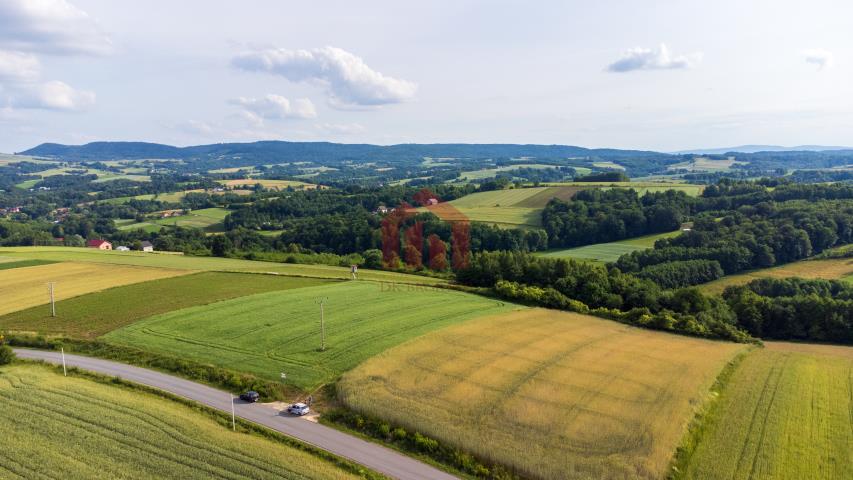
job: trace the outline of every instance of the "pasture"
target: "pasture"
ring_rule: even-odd
[[[853,258],[838,258],[832,259],[803,260],[775,267],[751,271],[739,274],[727,276],[699,286],[705,291],[711,293],[722,293],[727,286],[746,284],[753,280],[761,278],[778,278],[797,277],[811,279],[825,279],[829,280],[846,279],[853,277]]]
[[[690,161],[681,162],[667,167],[668,170],[687,170],[691,172],[711,172],[728,171],[736,164],[746,164],[749,162],[738,162],[733,157],[726,159],[713,159],[706,157],[694,157],[694,159]]]
[[[634,251],[647,249],[653,247],[655,241],[665,238],[671,238],[681,234],[680,229],[676,231],[650,235],[613,242],[589,245],[567,249],[553,250],[534,253],[535,255],[550,258],[571,258],[581,260],[589,260],[603,262],[613,262],[623,255]]]
[[[0,247],[0,258],[25,259],[32,259],[118,265],[129,265],[171,269],[210,271],[243,272],[339,279],[347,279],[351,277],[349,268],[323,265],[292,264],[213,257],[206,257],[136,252],[100,251],[86,248],[66,247]],[[428,284],[447,283],[443,279],[393,272],[359,269],[359,279],[401,283]]]
[[[260,185],[265,188],[281,190],[292,186],[295,189],[312,189],[317,187],[316,185],[309,183],[299,181],[285,180],[261,179],[257,179],[245,178],[247,179],[221,180],[218,182],[229,187],[251,187],[256,185]]]
[[[767,342],[766,348],[753,351],[746,356],[723,388],[720,397],[710,411],[706,425],[693,454],[679,478],[692,479],[740,479],[763,478],[802,480],[815,479],[853,479],[853,376],[853,347],[807,345]]]
[[[366,359],[388,348],[425,333],[475,317],[520,308],[510,304],[451,290],[417,287],[396,289],[374,282],[353,281],[343,283],[264,293],[176,311],[148,318],[102,336],[106,341],[173,355],[238,371],[248,372],[269,380],[279,380],[280,371],[288,374],[288,383],[304,389],[312,389],[331,381]],[[325,312],[326,351],[321,351],[320,309],[317,301],[326,297]]]
[[[204,272],[195,274],[174,277],[120,286],[63,300],[56,303],[56,317],[51,317],[48,309],[42,305],[0,316],[0,330],[46,334],[61,334],[79,338],[94,338],[147,317],[197,305],[203,305],[233,298],[265,292],[320,285],[329,281],[309,278],[233,273]]]
[[[0,315],[49,303],[48,282],[55,282],[55,299],[61,300],[117,286],[184,275],[191,272],[185,270],[118,265],[66,262],[67,263],[47,264],[4,270],[2,276],[3,281],[0,285]]]
[[[694,412],[725,363],[747,346],[708,341],[635,328],[579,314],[541,309],[532,309],[478,319],[430,333],[375,356],[343,376],[338,385],[339,397],[349,406],[460,447],[479,456],[517,469],[522,475],[535,478],[595,478],[599,479],[662,478]]]
[[[447,202],[458,210],[458,212],[449,212],[446,207],[429,207],[443,218],[450,214],[452,220],[464,220],[510,226],[528,226],[535,227],[541,225],[541,211],[551,198],[569,199],[580,189],[573,187],[535,187],[531,188],[509,189],[475,193]]]
[[[683,191],[690,196],[698,196],[704,189],[704,185],[699,185],[671,182],[642,182],[632,181],[630,182],[567,182],[547,183],[544,185],[553,186],[568,186],[592,188],[630,188],[635,190],[641,196],[648,192],[660,192],[670,190]]]
[[[453,181],[465,181],[478,180],[495,177],[498,173],[507,171],[516,170],[520,168],[537,169],[557,168],[559,165],[537,164],[517,164],[513,165],[508,165],[487,169],[482,169],[474,171],[468,171],[460,172],[458,179]]]
[[[0,453],[0,478],[51,478],[74,479],[105,478],[140,479],[162,478],[205,479],[213,478],[246,479],[309,478],[314,479],[358,478],[327,462],[300,450],[256,436],[232,431],[220,422],[192,408],[156,395],[73,377],[64,377],[49,367],[32,365],[14,365],[0,368],[0,438],[4,439]]]
[[[592,188],[633,188],[641,195],[650,192],[664,191],[673,189],[686,192],[690,196],[697,196],[704,186],[673,183],[641,182],[568,182],[566,183],[549,183],[542,187],[518,188],[473,193],[449,202],[459,212],[451,212],[445,207],[434,208],[437,214],[444,213],[451,220],[465,220],[511,227],[520,226],[537,227],[541,225],[541,211],[552,198],[569,200],[580,190]]]

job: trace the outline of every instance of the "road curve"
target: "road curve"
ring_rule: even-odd
[[[247,403],[237,400],[235,404],[236,416],[261,425],[355,462],[390,477],[405,480],[450,480],[456,477],[385,447],[355,437],[323,425],[297,418],[279,415],[276,410],[262,405]],[[67,365],[119,378],[159,389],[200,403],[230,414],[232,395],[228,392],[159,372],[112,361],[77,355],[65,354]],[[15,353],[19,358],[44,361],[56,364],[62,364],[60,352],[15,348]]]

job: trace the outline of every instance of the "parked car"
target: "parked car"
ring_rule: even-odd
[[[294,415],[301,416],[308,414],[310,410],[309,406],[304,403],[294,403],[287,407],[287,413]]]
[[[253,391],[248,391],[246,392],[241,394],[239,398],[244,401],[248,402],[253,403],[257,402],[260,398],[260,396],[257,392]]]

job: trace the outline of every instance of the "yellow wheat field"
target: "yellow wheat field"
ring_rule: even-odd
[[[387,419],[518,470],[522,475],[538,478],[662,478],[696,408],[706,399],[711,385],[724,364],[746,346],[702,340],[639,329],[583,315],[540,309],[531,309],[471,321],[434,332],[380,354],[345,375],[339,384],[341,397],[351,408]]]
[[[117,286],[187,274],[189,270],[154,268],[122,265],[64,262],[59,263],[3,270],[0,270],[0,315],[24,309],[49,302],[48,282],[55,282],[55,297],[56,301]]]

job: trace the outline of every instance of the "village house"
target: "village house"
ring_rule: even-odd
[[[143,252],[152,252],[154,251],[154,247],[152,243],[148,241],[142,241],[141,244],[141,248]]]
[[[88,241],[86,245],[90,248],[95,248],[101,250],[112,250],[112,244],[106,240],[98,239],[94,239]]]

